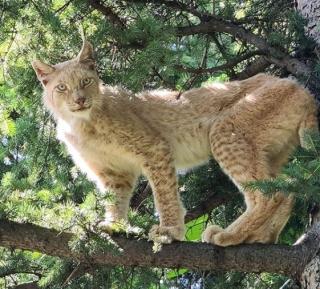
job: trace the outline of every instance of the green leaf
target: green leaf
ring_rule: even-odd
[[[191,241],[197,241],[201,240],[201,235],[205,227],[208,220],[208,215],[206,214],[202,216],[201,216],[198,218],[187,223],[186,226],[187,230],[186,235],[186,240]]]

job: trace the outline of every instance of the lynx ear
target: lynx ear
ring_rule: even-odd
[[[93,48],[92,44],[85,40],[84,40],[82,48],[80,52],[77,57],[78,62],[88,65],[88,68],[94,70],[95,68],[95,62]]]
[[[47,84],[48,80],[47,81],[48,75],[49,75],[55,71],[55,68],[49,65],[44,63],[39,60],[33,60],[32,63],[33,68],[35,71],[38,79],[44,86]]]

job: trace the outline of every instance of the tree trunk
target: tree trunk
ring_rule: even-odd
[[[319,289],[320,287],[320,273],[319,275],[320,269],[320,258],[318,253],[315,258],[311,260],[311,261],[305,268],[301,276],[300,282],[301,284],[301,288],[304,289]]]
[[[297,0],[297,8],[301,15],[308,20],[306,27],[307,34],[311,37],[320,45],[320,2],[319,0]]]
[[[304,18],[306,18],[308,22],[305,28],[308,35],[316,41],[319,46],[320,44],[320,0],[296,0],[298,10]],[[301,276],[300,280],[302,289],[320,289],[320,257],[318,253],[309,263],[305,268]],[[319,211],[312,217],[319,223]]]
[[[320,251],[319,249],[317,253],[305,267],[301,275],[300,280],[300,284],[302,289],[319,289],[320,287]],[[319,228],[320,220],[320,205],[318,204],[314,204],[314,205],[310,212],[310,225],[315,226],[315,223]]]

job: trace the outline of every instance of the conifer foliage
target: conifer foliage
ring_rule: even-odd
[[[296,11],[292,0],[252,0],[248,1],[224,0],[130,0],[49,0],[43,1],[1,0],[0,8],[0,219],[23,223],[29,223],[63,232],[72,232],[75,236],[69,244],[71,251],[87,254],[89,260],[92,253],[109,250],[117,254],[122,250],[109,237],[103,238],[90,234],[103,213],[103,200],[108,197],[100,193],[75,166],[55,137],[55,125],[50,115],[44,110],[41,99],[41,90],[30,64],[31,59],[39,58],[49,63],[55,63],[74,57],[80,48],[83,35],[94,44],[100,77],[108,84],[124,86],[133,91],[163,87],[181,91],[210,82],[243,79],[264,71],[281,77],[294,76],[319,98],[319,57],[317,45],[312,39],[306,36],[304,27],[307,21]],[[268,273],[194,271],[183,268],[155,268],[93,265],[89,262],[84,264],[76,259],[65,259],[36,252],[12,248],[8,245],[0,248],[0,288],[22,289],[55,288],[143,288],[147,289],[160,288],[202,289],[207,288],[280,288],[288,276]],[[210,220],[224,227],[244,211],[241,195],[212,159],[208,164],[188,172],[180,172],[180,191],[187,210],[187,241],[200,241],[201,232]],[[310,211],[320,202],[320,139],[316,136],[309,136],[309,149],[297,151],[279,178],[247,185],[253,187],[259,186],[268,195],[280,190],[296,196],[296,207],[292,217],[280,238],[280,243],[290,245],[306,230]],[[149,185],[141,178],[131,204],[130,220],[132,224],[146,231],[157,221]]]

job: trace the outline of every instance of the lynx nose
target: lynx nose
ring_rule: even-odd
[[[79,97],[75,99],[75,103],[79,104],[77,105],[83,106],[84,104],[86,99],[83,97]]]

